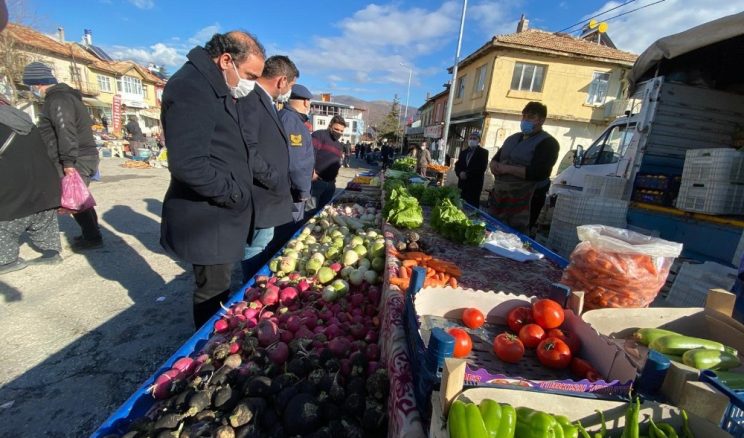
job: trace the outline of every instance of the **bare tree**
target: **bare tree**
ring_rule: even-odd
[[[18,96],[18,92],[16,84],[21,82],[24,66],[33,61],[27,52],[22,49],[20,41],[13,35],[11,27],[7,27],[0,34],[0,88],[4,88],[5,93],[10,99],[12,104],[16,104],[19,100]],[[20,23],[26,25],[31,25],[35,20],[34,16],[28,12],[27,2],[24,0],[6,0],[9,14],[9,23]]]

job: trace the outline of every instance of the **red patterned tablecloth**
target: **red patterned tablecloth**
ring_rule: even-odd
[[[546,259],[536,261],[520,262],[494,255],[483,248],[456,244],[436,234],[428,225],[424,224],[417,232],[429,244],[427,254],[457,263],[462,268],[463,274],[459,281],[461,287],[474,289],[500,291],[517,294],[540,295],[548,292],[550,284],[560,280],[562,269],[554,263]],[[413,390],[413,380],[406,342],[403,322],[404,300],[403,294],[397,287],[389,285],[389,276],[397,274],[394,256],[388,253],[388,264],[385,277],[382,310],[381,345],[390,379],[390,395],[388,401],[389,422],[388,437],[425,437],[427,428],[417,408]],[[401,235],[400,231],[385,223],[384,231],[388,244]]]

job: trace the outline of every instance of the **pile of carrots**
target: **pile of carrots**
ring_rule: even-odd
[[[426,166],[428,167],[427,168],[440,173],[445,173],[450,169],[446,166],[435,164],[430,164]]]
[[[413,268],[418,266],[426,269],[426,277],[423,287],[442,287],[446,286],[457,287],[458,283],[458,279],[462,274],[460,268],[454,263],[433,257],[423,252],[400,252],[393,250],[393,256],[397,257],[401,262],[399,267],[397,276],[393,275],[390,279],[390,284],[397,286],[403,291],[407,290],[410,284]]]

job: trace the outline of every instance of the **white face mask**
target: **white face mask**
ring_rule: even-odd
[[[291,87],[287,92],[279,95],[276,100],[281,103],[285,103],[289,101],[291,94]]]
[[[227,82],[226,76],[223,72],[227,84],[231,94],[236,99],[247,96],[255,87],[255,81],[245,79],[241,77],[234,62],[233,61],[233,66],[235,73],[239,78],[238,83],[235,87],[230,86]]]
[[[469,139],[468,142],[469,147],[477,147],[479,143],[478,140]]]

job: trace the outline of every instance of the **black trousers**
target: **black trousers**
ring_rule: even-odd
[[[193,315],[195,326],[198,329],[206,323],[220,308],[220,304],[228,299],[230,294],[230,288],[233,263],[229,264],[205,265],[193,265],[196,288],[193,295]]]
[[[546,200],[546,196],[549,189],[549,184],[544,187],[540,188],[534,190],[530,205],[530,212],[529,229],[531,229],[536,223],[539,217],[540,212],[544,205]]]
[[[101,239],[101,234],[98,222],[97,212],[92,208],[72,215],[81,229],[84,240],[97,240]],[[97,173],[99,161],[98,156],[82,156],[77,158],[74,166],[87,186],[89,186],[92,177]]]

